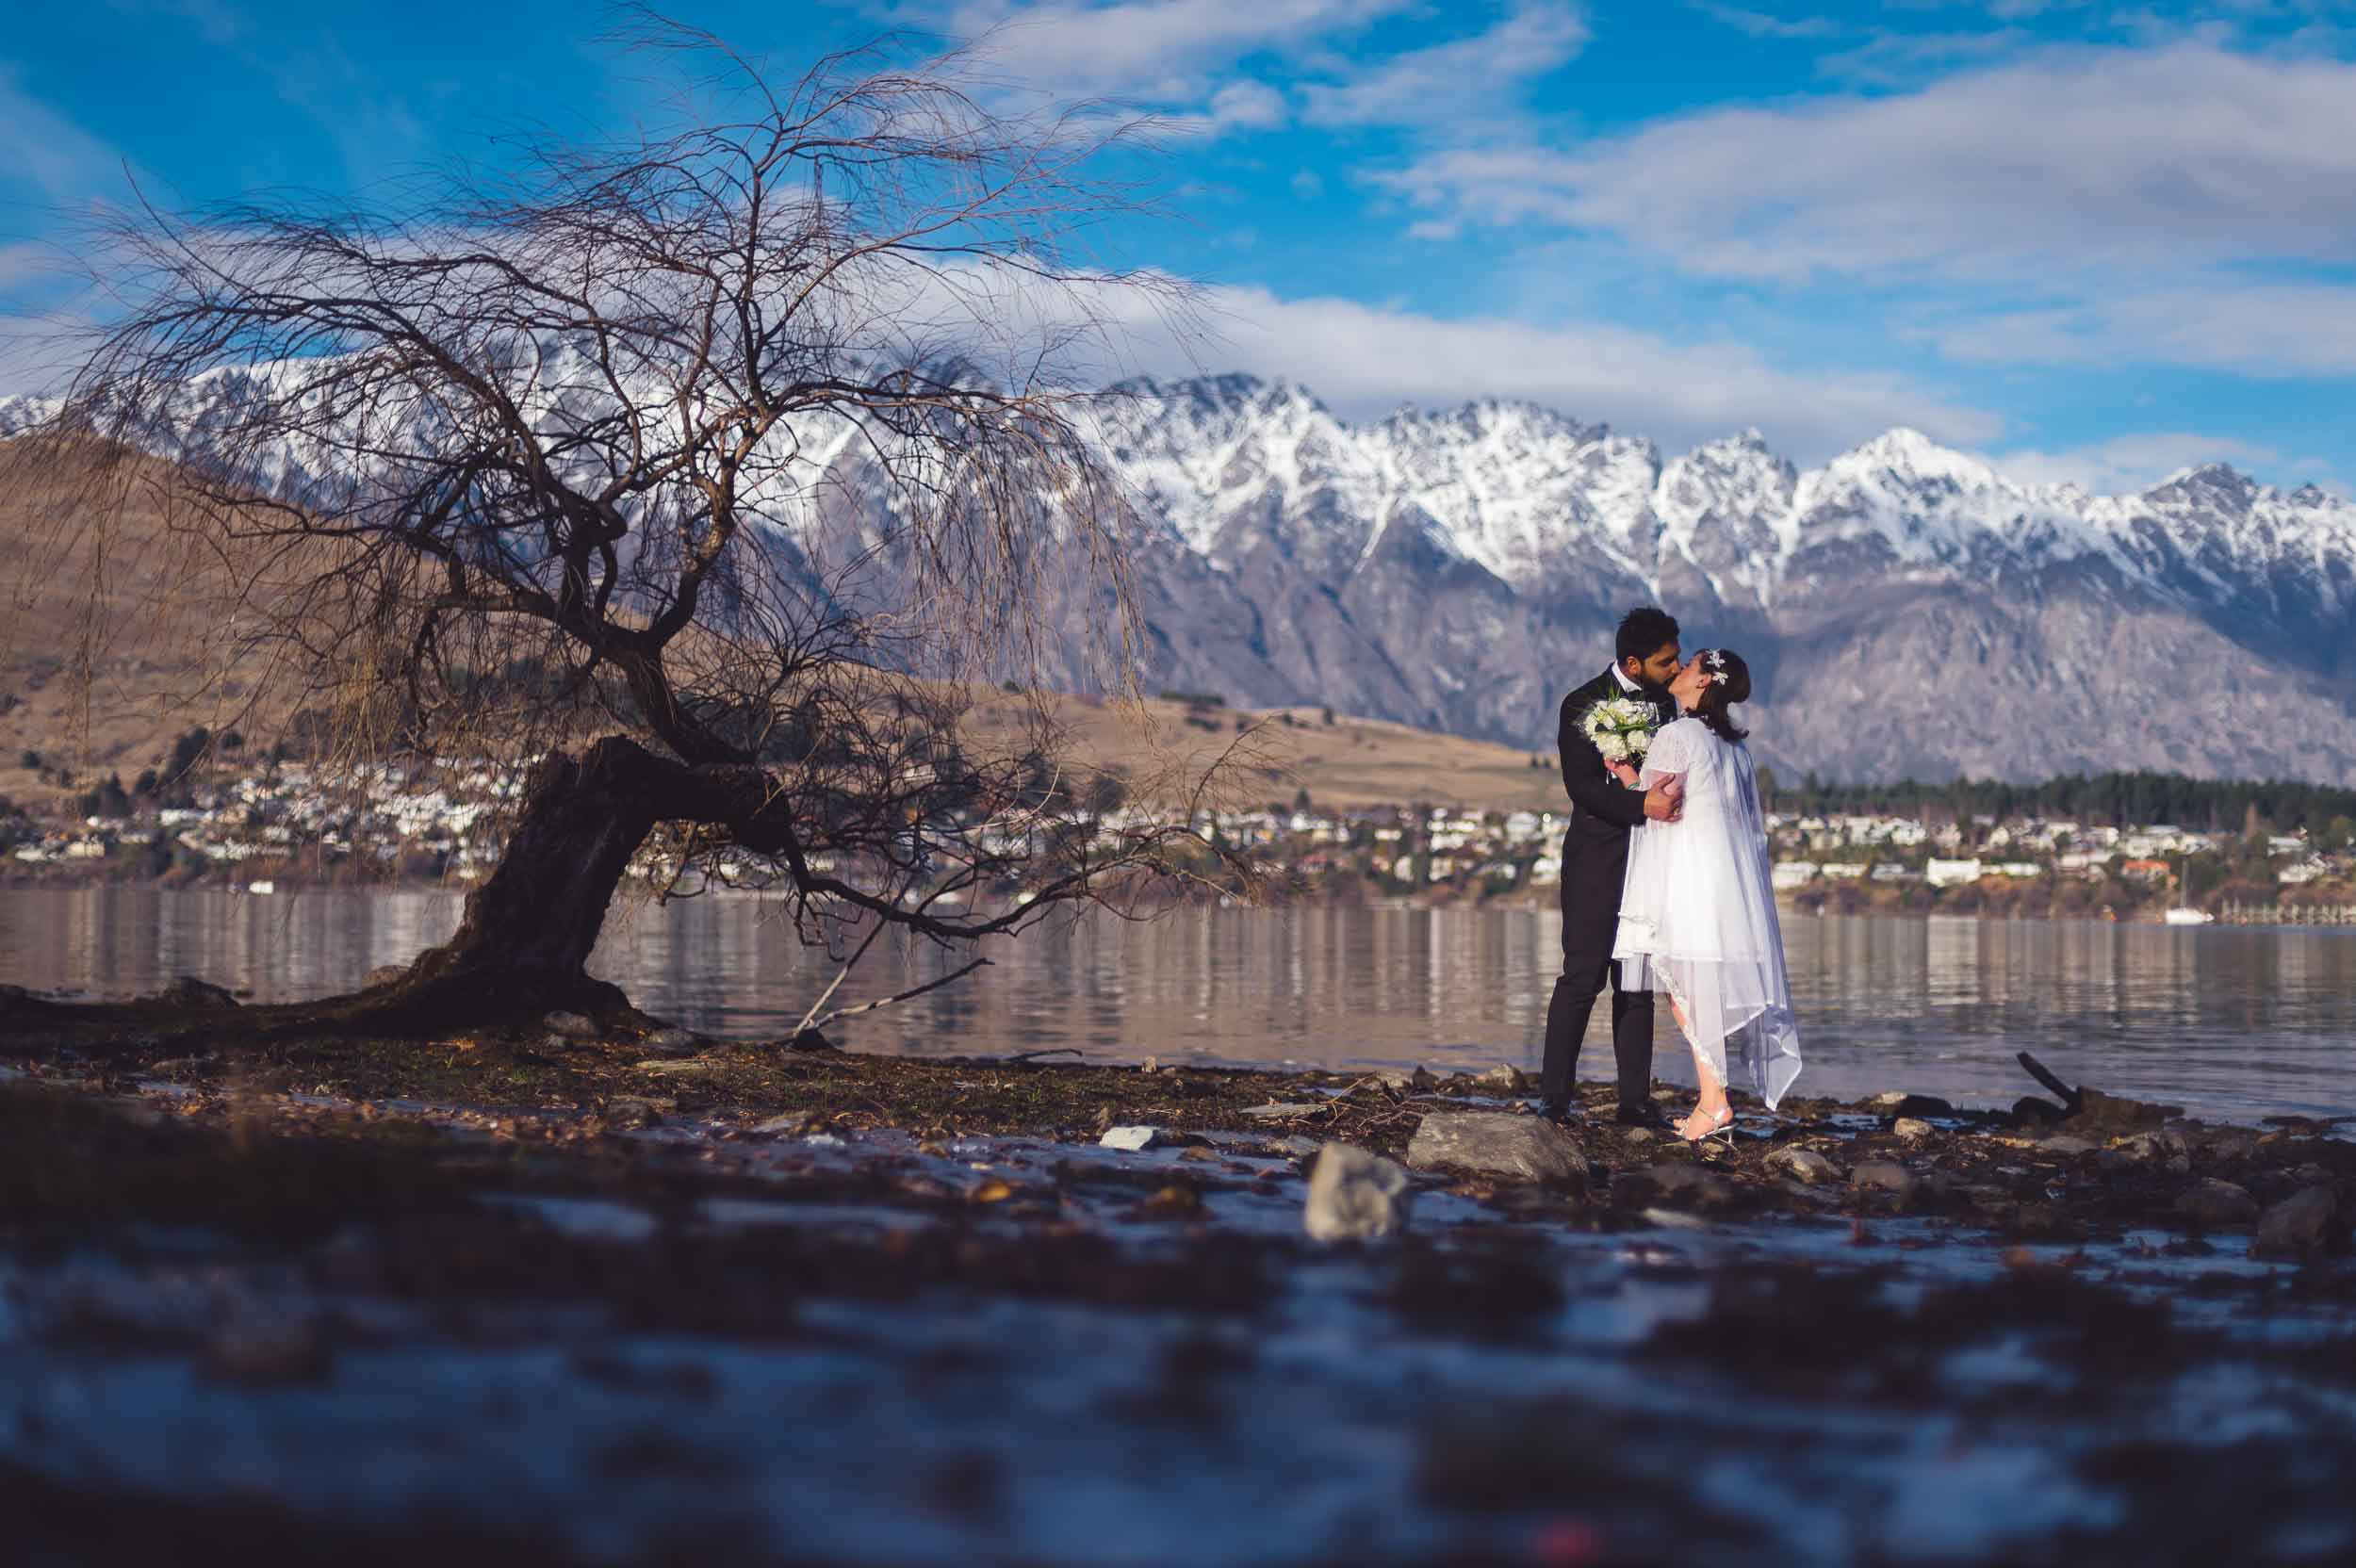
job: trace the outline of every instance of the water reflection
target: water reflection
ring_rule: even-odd
[[[2012,1056],[2029,1048],[2071,1078],[2216,1114],[2337,1113],[2356,1105],[2347,1079],[2356,1030],[2356,934],[2319,930],[1794,918],[1784,926],[1808,1064],[1802,1091],[1847,1094],[1898,1087],[1998,1103],[2033,1089]],[[1097,917],[992,946],[993,966],[967,981],[859,1020],[845,1032],[861,1048],[937,1054],[1075,1046],[1093,1055],[1316,1064],[1535,1065],[1560,943],[1553,912],[1316,907],[1278,913],[1189,908],[1139,923]],[[273,897],[97,888],[0,892],[0,981],[121,996],[188,972],[274,999],[329,994],[449,936],[460,914],[454,894],[317,891]],[[774,905],[716,898],[616,910],[592,965],[654,1011],[712,1033],[766,1038],[790,1030],[833,970],[803,947]],[[877,952],[837,1001],[878,996],[941,973],[955,960],[924,943]],[[1662,1077],[1691,1081],[1663,1010],[1660,1054]],[[1604,1007],[1598,1007],[1583,1070],[1609,1072]]]

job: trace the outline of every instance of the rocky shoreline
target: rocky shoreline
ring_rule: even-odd
[[[1709,1152],[1608,1122],[1601,1086],[1567,1132],[1530,1116],[1513,1069],[1479,1075],[1284,1073],[1026,1060],[888,1058],[600,1032],[563,1018],[544,1028],[438,1043],[310,1041],[205,1051],[12,1025],[0,1054],[0,1490],[35,1545],[70,1556],[97,1528],[119,1555],[230,1517],[299,1555],[533,1550],[554,1560],[669,1560],[715,1549],[803,1562],[1000,1561],[1616,1561],[1710,1554],[1754,1561],[2302,1561],[2356,1548],[2334,1478],[2356,1453],[2356,1145],[2317,1120],[2219,1127],[2086,1090],[2075,1102],[1974,1111],[1906,1095],[1748,1110],[1733,1148]]]

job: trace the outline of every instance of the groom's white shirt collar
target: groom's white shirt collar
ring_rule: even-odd
[[[1631,694],[1642,694],[1643,689],[1639,683],[1629,678],[1616,661],[1608,667],[1622,692]]]

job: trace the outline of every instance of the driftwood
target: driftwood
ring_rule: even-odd
[[[2021,1051],[2017,1058],[2025,1070],[2044,1086],[2061,1099],[2062,1105],[2056,1108],[2062,1117],[2076,1116],[2084,1107],[2083,1088],[2072,1088],[2040,1063],[2029,1052]]]
[[[2091,1136],[2122,1136],[2158,1129],[2174,1118],[2184,1116],[2184,1107],[2119,1097],[2086,1086],[2070,1086],[2025,1051],[2017,1054],[2021,1066],[2044,1086],[2062,1098],[2060,1105],[2030,1096],[2017,1102],[2013,1111],[2017,1121],[2036,1120],[2069,1121],[2074,1130]]]

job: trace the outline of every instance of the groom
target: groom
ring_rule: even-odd
[[[1543,1114],[1557,1121],[1567,1119],[1576,1061],[1592,1010],[1608,976],[1612,991],[1613,1043],[1618,1081],[1618,1123],[1666,1129],[1671,1125],[1650,1100],[1654,1004],[1650,990],[1624,990],[1619,967],[1612,962],[1630,831],[1648,818],[1675,822],[1682,807],[1682,783],[1672,781],[1641,794],[1613,779],[1582,725],[1584,714],[1598,701],[1624,696],[1653,704],[1664,724],[1676,716],[1664,688],[1680,664],[1679,627],[1666,612],[1650,607],[1630,611],[1618,625],[1612,666],[1565,696],[1560,711],[1559,745],[1562,780],[1575,808],[1563,841],[1561,890],[1564,963],[1549,1006],[1541,1088]]]

